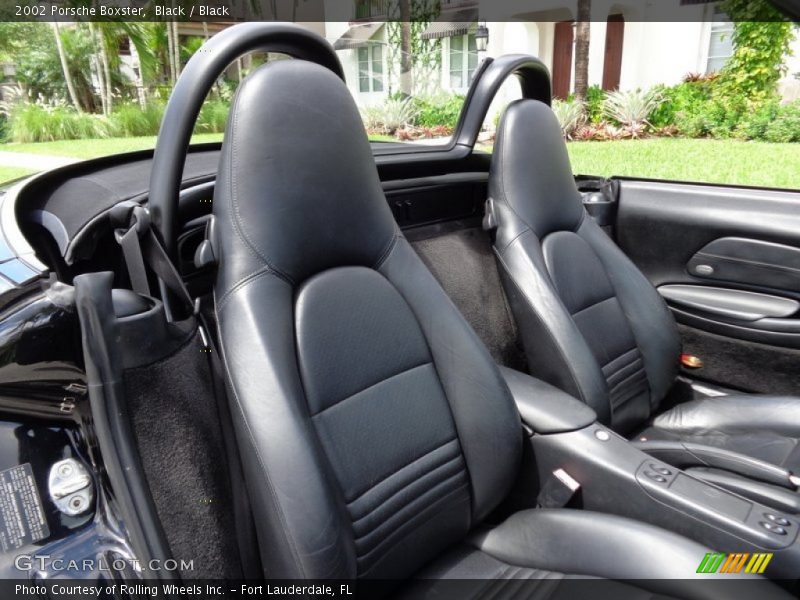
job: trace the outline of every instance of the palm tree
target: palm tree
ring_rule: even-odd
[[[81,106],[78,100],[73,80],[70,72],[67,58],[62,41],[58,22],[53,20],[52,25],[62,70],[72,104],[78,112],[81,112]]]
[[[400,0],[399,4],[400,30],[401,37],[400,62],[400,91],[403,96],[411,96],[413,90],[412,69],[411,27],[411,13],[410,0]]]
[[[591,0],[578,0],[577,11],[577,18],[575,36],[575,97],[580,101],[585,101],[588,87],[588,74],[590,39]]]

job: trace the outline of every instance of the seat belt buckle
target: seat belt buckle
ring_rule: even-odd
[[[563,508],[574,498],[580,489],[580,483],[573,478],[563,469],[559,468],[552,472],[542,487],[537,498],[537,508]]]

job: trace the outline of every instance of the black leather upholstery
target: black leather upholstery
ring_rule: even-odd
[[[638,269],[586,213],[574,181],[560,127],[550,108],[539,101],[521,100],[509,106],[499,128],[489,185],[489,206],[497,226],[495,246],[506,290],[517,321],[532,373],[583,400],[597,412],[600,421],[624,433],[634,433],[648,422],[674,383],[679,364],[680,342],[677,327],[664,301]],[[796,450],[800,432],[800,399],[741,396],[699,400],[677,407],[659,416],[643,436],[653,439],[679,439],[723,447],[791,468],[800,468],[800,451]]]
[[[596,422],[596,414],[585,404],[552,385],[521,372],[501,366],[500,370],[511,393],[523,422],[534,432],[544,434],[558,433],[578,430],[589,426]]]
[[[525,513],[469,542],[470,551],[455,550],[503,499],[518,474],[523,430],[510,393],[491,357],[398,230],[382,192],[359,114],[342,81],[318,65],[282,60],[254,71],[239,88],[225,135],[213,210],[220,244],[215,296],[219,333],[237,434],[254,511],[265,576],[273,578],[408,578],[422,567],[459,564],[474,577],[492,576],[477,563],[487,560],[531,569],[602,576],[689,577],[707,549],[685,539],[645,525],[605,515],[562,511]],[[619,561],[600,545],[600,539],[652,544],[671,557],[667,562]],[[572,556],[582,531],[595,544]]]
[[[696,400],[679,405],[654,419],[652,426],[636,436],[651,439],[679,439],[736,451],[785,468],[796,473],[800,471],[800,403],[796,397],[782,397],[737,395]]]

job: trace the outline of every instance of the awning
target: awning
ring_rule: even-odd
[[[370,45],[370,39],[384,23],[379,22],[370,22],[351,26],[340,38],[336,40],[333,46],[335,50],[354,49]]]
[[[446,11],[442,13],[437,21],[431,23],[421,35],[422,39],[435,39],[467,34],[474,30],[479,16],[477,7],[463,9]]]

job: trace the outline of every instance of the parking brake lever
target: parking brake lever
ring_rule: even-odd
[[[792,491],[797,491],[800,486],[800,477],[787,470],[764,461],[738,453],[712,446],[668,440],[631,441],[637,449],[678,468],[697,467],[711,467],[726,470],[756,480],[786,488]]]

